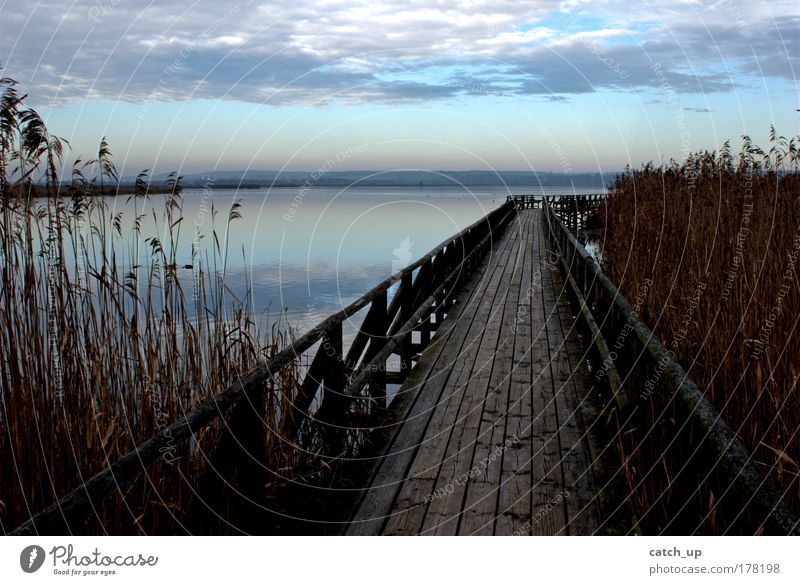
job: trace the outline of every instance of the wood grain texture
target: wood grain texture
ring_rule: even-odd
[[[348,534],[429,535],[482,534],[592,534],[601,522],[602,512],[595,493],[593,465],[597,454],[603,453],[591,432],[599,410],[586,398],[589,393],[580,370],[583,349],[573,326],[573,319],[559,276],[548,263],[547,242],[542,229],[541,209],[519,208],[516,216],[463,289],[453,308],[442,322],[417,366],[399,391],[415,396],[414,405],[395,436],[349,528]]]

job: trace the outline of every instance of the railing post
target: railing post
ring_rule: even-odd
[[[458,239],[453,248],[448,267],[451,270],[456,269],[460,262],[466,258],[467,250],[467,240],[469,232]],[[451,286],[450,293],[447,298],[447,309],[453,306],[455,299],[452,291],[459,290],[466,276],[466,272],[468,271],[467,262],[464,262],[458,270],[458,273]]]
[[[387,341],[389,324],[387,317],[387,293],[385,291],[372,301],[372,307],[375,312],[373,324],[369,332],[371,336],[363,363],[368,365]],[[373,374],[369,384],[369,393],[379,407],[383,408],[387,407],[386,394],[386,362],[380,364],[381,369]]]
[[[266,431],[264,418],[266,409],[265,390],[259,387],[242,398],[233,410],[209,459],[208,467],[198,486],[199,499],[195,502],[192,518],[195,525],[191,527],[193,532],[214,532],[224,528],[224,521],[221,525],[219,516],[233,522],[238,528],[250,534],[265,534],[269,527],[265,487],[268,480],[265,435]]]
[[[428,310],[423,315],[419,329],[420,333],[420,343],[419,347],[420,353],[424,351],[430,342],[431,337],[430,316],[433,310]],[[422,291],[421,298],[425,299],[429,297],[436,287],[436,278],[429,267],[430,275],[422,284],[421,291]],[[432,267],[429,263],[427,266]]]
[[[410,318],[414,312],[413,302],[412,273],[407,273],[402,277],[400,291],[405,296],[401,299],[400,314],[400,331],[402,331],[403,326]],[[411,367],[411,361],[412,351],[411,346],[412,338],[411,331],[408,331],[401,343],[400,360],[401,376],[407,375]]]
[[[438,290],[440,285],[449,273],[450,267],[448,252],[444,251],[439,253],[435,258],[434,269],[436,281],[435,287],[438,291],[435,297],[435,305],[433,312],[435,321],[434,330],[438,331],[446,313],[446,307],[445,305],[448,294],[448,289]]]
[[[346,449],[344,428],[350,403],[350,399],[343,394],[346,384],[345,367],[343,353],[343,331],[341,322],[331,328],[323,339],[320,349],[325,354],[325,363],[323,377],[324,390],[322,402],[318,414],[318,418],[322,424],[323,442],[329,455],[336,456]]]
[[[464,247],[463,254],[467,257],[467,261],[465,263],[465,272],[464,277],[466,277],[473,272],[474,265],[473,267],[474,257],[470,253],[474,247],[476,230],[470,230],[468,233],[464,243]]]

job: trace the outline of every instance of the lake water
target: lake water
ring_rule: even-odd
[[[182,239],[178,264],[191,264],[191,242],[196,231],[202,234],[201,249],[212,246],[211,225],[211,206],[217,210],[216,226],[224,250],[227,241],[226,283],[236,292],[245,291],[246,278],[252,282],[252,306],[262,326],[284,318],[295,331],[302,333],[327,316],[343,308],[390,275],[424,255],[446,238],[474,222],[503,203],[510,194],[553,194],[571,192],[566,188],[372,188],[361,187],[344,189],[316,188],[306,190],[291,188],[251,190],[211,189],[188,189],[184,191]],[[234,201],[241,203],[241,219],[234,220],[225,235],[225,220]],[[132,204],[121,197],[110,204],[132,218]],[[153,204],[158,207],[159,196],[153,196]]]

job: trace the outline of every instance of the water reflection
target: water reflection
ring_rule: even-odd
[[[211,186],[205,189],[187,189],[183,196],[183,243],[179,251],[179,264],[191,264],[191,240],[198,244],[203,256],[212,254],[215,243],[211,226],[216,227],[220,249],[226,257],[225,282],[236,295],[244,295],[249,278],[252,285],[252,307],[262,327],[282,318],[298,332],[304,332],[329,315],[343,308],[390,275],[421,257],[446,238],[464,228],[503,203],[508,195],[543,191],[529,189],[403,188],[295,189],[247,190],[215,189]],[[119,198],[109,203],[132,221],[133,203]],[[241,216],[226,229],[226,219],[234,200],[241,204]],[[162,203],[154,196],[152,204],[157,210]],[[556,193],[564,190],[551,189],[543,193]]]

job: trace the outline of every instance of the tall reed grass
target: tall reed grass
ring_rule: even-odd
[[[798,273],[800,245],[800,137],[789,140],[777,136],[772,129],[770,149],[765,152],[745,136],[741,152],[734,157],[728,143],[718,152],[695,153],[681,163],[673,161],[661,168],[650,164],[620,174],[612,185],[606,206],[599,207],[594,219],[602,230],[600,244],[604,270],[628,299],[636,299],[642,317],[716,407],[796,513],[800,513],[800,393],[797,388],[800,371],[800,281]],[[658,499],[658,492],[647,493],[647,482],[636,486],[640,510]],[[645,469],[649,458],[658,454],[640,453],[639,470]],[[665,485],[669,486],[669,471],[665,472]]]
[[[108,143],[103,139],[96,160],[73,165],[71,185],[61,184],[60,175],[66,141],[50,135],[36,111],[26,108],[13,80],[0,80],[0,301],[0,527],[6,533],[157,432],[162,431],[211,395],[218,393],[288,342],[278,330],[261,331],[252,313],[249,292],[237,298],[225,283],[226,250],[221,236],[240,215],[238,204],[234,205],[221,225],[212,225],[212,241],[203,253],[196,238],[190,242],[181,237],[183,222],[180,177],[171,177],[167,196],[147,196],[147,172],[140,174],[128,204],[133,206],[133,218],[112,209],[107,198],[93,197],[95,182],[118,178]],[[189,529],[191,506],[210,451],[221,431],[221,422],[204,430],[190,445],[169,445],[158,462],[112,498],[99,504],[85,526],[71,527],[74,531],[94,533],[178,533]],[[293,446],[267,428],[276,428],[287,392],[276,386],[276,378],[293,385],[297,372],[294,365],[265,384],[265,468],[289,473],[295,457]],[[43,184],[47,199],[30,197],[33,182]],[[218,222],[216,210],[212,210],[212,222]]]

